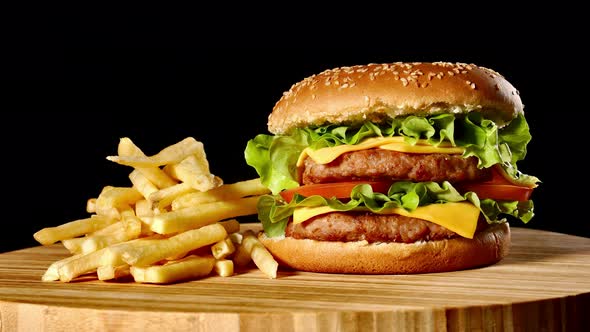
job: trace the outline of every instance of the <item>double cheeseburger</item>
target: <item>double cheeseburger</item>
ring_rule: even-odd
[[[263,184],[273,192],[258,201],[258,217],[264,228],[258,237],[281,264],[298,270],[333,273],[379,274],[443,272],[494,264],[508,254],[510,243],[509,221],[521,219],[526,224],[533,216],[533,202],[529,199],[539,180],[517,170],[517,162],[525,157],[531,137],[518,91],[498,72],[472,64],[435,62],[431,63],[392,63],[361,65],[327,70],[293,85],[276,104],[268,119],[268,129],[273,135],[261,134],[248,141],[245,153],[246,162],[257,170]]]

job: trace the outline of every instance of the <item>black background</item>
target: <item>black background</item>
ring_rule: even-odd
[[[107,42],[114,32],[104,36],[95,31],[63,39],[58,45],[44,44],[14,62],[7,72],[15,80],[3,92],[15,102],[6,103],[2,140],[4,217],[0,240],[0,252],[37,245],[32,236],[37,230],[87,216],[85,209],[86,199],[97,196],[104,185],[128,186],[130,168],[107,161],[106,156],[116,154],[119,137],[128,136],[149,155],[190,135],[204,143],[212,172],[229,183],[255,177],[255,172],[242,160],[246,141],[259,133],[266,133],[267,116],[282,93],[294,83],[310,75],[331,67],[378,62],[411,61],[456,61],[479,64],[499,71],[520,91],[533,138],[526,158],[518,167],[526,173],[538,176],[543,182],[533,194],[537,215],[526,225],[512,223],[518,227],[527,227],[590,237],[590,224],[586,215],[588,178],[586,165],[588,124],[584,116],[582,67],[576,66],[587,58],[573,31],[529,28],[518,32],[510,30],[484,36],[467,35],[457,38],[443,35],[428,39],[417,37],[403,39],[392,35],[378,43],[360,38],[344,43],[326,36],[321,46],[299,40],[279,45],[248,42],[216,43],[198,42],[194,39],[173,43],[158,43],[128,35],[118,36],[116,43]]]

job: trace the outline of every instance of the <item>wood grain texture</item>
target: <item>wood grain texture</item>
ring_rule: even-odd
[[[168,285],[150,285],[127,282],[102,282],[88,276],[71,283],[41,282],[41,276],[50,263],[69,254],[59,245],[31,248],[0,254],[0,331],[84,331],[89,330],[128,331],[376,331],[418,330],[423,331],[567,331],[590,330],[590,239],[561,234],[514,227],[512,231],[512,248],[508,257],[496,265],[471,270],[417,275],[350,275],[309,273],[280,269],[276,280],[268,279],[253,266],[228,278],[213,276],[193,281]]]

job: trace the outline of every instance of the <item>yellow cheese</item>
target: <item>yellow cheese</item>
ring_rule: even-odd
[[[381,137],[369,138],[356,145],[341,145],[333,147],[328,147],[315,150],[307,148],[302,152],[296,165],[300,167],[308,156],[314,160],[317,164],[326,164],[334,160],[341,155],[348,152],[364,150],[374,148],[378,148],[407,153],[422,153],[427,154],[431,153],[462,154],[465,148],[457,147],[453,147],[449,142],[444,142],[436,147],[429,144],[427,140],[421,139],[417,141],[415,145],[406,144],[404,137],[397,136],[395,137]]]
[[[466,202],[449,202],[442,204],[432,204],[416,208],[414,211],[410,212],[402,208],[396,208],[384,210],[379,214],[396,214],[404,216],[417,218],[429,221],[444,227],[466,238],[472,238],[475,232],[480,211],[477,207],[470,203]],[[315,216],[337,211],[327,206],[319,207],[302,207],[294,209],[293,218],[293,222],[297,224],[309,219]],[[366,211],[366,208],[360,208],[356,210]]]

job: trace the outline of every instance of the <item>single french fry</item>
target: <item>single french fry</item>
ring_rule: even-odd
[[[160,234],[166,234],[184,231],[197,228],[223,220],[240,216],[252,215],[257,213],[256,207],[259,197],[253,195],[252,197],[242,198],[234,200],[209,203],[160,214],[154,216],[150,226],[151,230]]]
[[[151,208],[151,203],[147,200],[140,200],[136,202],[135,207],[135,212],[136,216],[141,217],[146,217],[153,216],[154,214],[153,210]]]
[[[106,247],[113,244],[124,242],[138,238],[140,235],[142,227],[142,222],[136,217],[129,217],[124,220],[107,227],[110,228],[108,234],[104,228],[106,234],[93,235],[87,236],[81,244],[81,250],[83,254],[89,253]]]
[[[158,237],[154,236],[148,237],[132,240],[125,242],[112,245],[100,250],[105,250],[101,258],[100,266],[117,266],[126,264],[122,257],[123,253],[130,250],[135,247],[149,246],[154,244],[161,240],[158,234]]]
[[[107,190],[100,194],[96,202],[96,210],[98,215],[103,215],[118,219],[121,217],[118,209],[134,204],[134,203],[139,200],[144,198],[137,189],[130,187],[114,187],[109,190]]]
[[[81,254],[77,254],[77,255],[70,256],[65,258],[58,261],[53,262],[47,269],[43,276],[42,277],[42,281],[46,282],[51,281],[56,281],[60,279],[59,272],[59,268],[65,264],[82,256]]]
[[[228,235],[225,229],[220,224],[212,224],[198,229],[190,230],[160,241],[152,245],[132,248],[122,253],[123,260],[128,264],[134,266],[147,266],[170,257],[180,254],[212,244],[222,240]]]
[[[225,259],[221,260],[217,260],[215,263],[214,270],[219,276],[224,277],[228,277],[233,275],[234,273],[234,265],[232,260],[228,260]]]
[[[171,205],[172,201],[177,197],[186,194],[195,190],[189,184],[185,183],[180,183],[170,187],[159,190],[151,194],[148,198],[153,208],[164,209]]]
[[[211,252],[215,259],[220,260],[225,258],[231,254],[235,252],[235,247],[233,243],[229,237],[227,237],[221,241],[218,242],[211,246]]]
[[[146,156],[143,152],[131,139],[127,137],[122,137],[124,138],[120,138],[118,146],[117,152],[119,156]]]
[[[243,238],[241,246],[249,253],[256,266],[267,276],[272,279],[276,278],[278,267],[278,263],[271,254],[258,239],[252,230],[248,230],[243,233]]]
[[[242,241],[242,237],[243,237],[241,233],[237,232],[233,233],[230,233],[228,236],[233,243],[239,245],[240,245]]]
[[[135,217],[135,211],[132,207],[128,205],[125,205],[117,209],[118,210],[122,221],[123,219],[130,217]]]
[[[87,254],[83,254],[75,259],[67,262],[61,266],[58,270],[59,276],[60,281],[64,282],[68,282],[79,276],[96,270],[101,264],[102,256],[106,250],[106,248]]]
[[[153,193],[159,190],[144,174],[135,169],[129,174],[129,178],[132,183],[134,188],[141,193],[143,197],[147,199]]]
[[[191,137],[189,137],[177,143],[169,146],[160,151],[159,153],[150,157],[136,155],[132,156],[118,155],[120,156],[108,156],[107,159],[108,160],[124,165],[136,167],[157,167],[169,164],[178,163],[190,155],[197,153],[203,149],[203,144]]]
[[[96,202],[97,198],[91,198],[87,200],[86,211],[89,213],[96,213]]]
[[[67,239],[61,240],[61,242],[66,249],[72,254],[82,254],[82,244],[86,239],[86,237],[75,237],[77,238]]]
[[[100,266],[97,269],[97,273],[98,279],[103,281],[106,280],[111,280],[126,277],[131,275],[130,269],[129,265],[123,264],[125,265],[113,266],[110,265]]]
[[[202,257],[191,255],[180,260],[170,262],[164,265],[143,267],[131,266],[131,273],[136,282],[147,283],[158,283],[156,284],[170,283],[183,280],[208,276],[212,271],[215,264],[215,259],[212,257]]]
[[[229,220],[225,220],[218,222],[227,230],[225,231],[229,234],[237,232],[239,232],[240,228],[240,223],[235,219],[227,219]]]
[[[112,186],[104,186],[101,191],[99,195],[99,196],[102,195],[108,191],[116,187]]]
[[[73,221],[54,227],[48,227],[40,230],[33,235],[38,242],[44,245],[49,245],[62,240],[73,238],[94,232],[95,231],[108,226],[116,222],[116,220],[108,217],[94,215],[89,218],[81,219]]]
[[[160,189],[168,188],[178,183],[161,169],[157,167],[137,167],[136,169],[151,182]]]
[[[223,201],[236,199],[249,196],[256,196],[270,193],[269,189],[261,184],[260,178],[256,178],[250,180],[242,181],[230,184],[225,184],[204,192],[199,191],[190,193],[177,197],[172,203],[172,210],[176,210],[201,204],[214,202],[217,201]]]
[[[176,178],[177,178],[183,182],[188,184],[193,188],[201,192],[204,192],[212,189],[218,187],[223,184],[220,178],[210,173],[209,166],[204,150],[202,150],[195,154],[189,155],[179,163],[171,164],[169,172]]]

